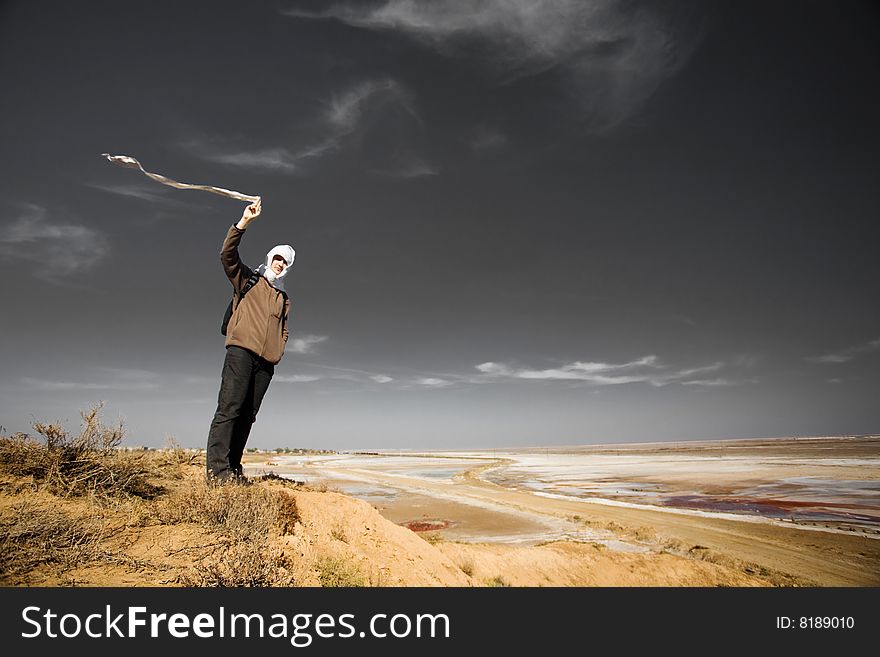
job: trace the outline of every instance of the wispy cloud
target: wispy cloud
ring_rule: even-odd
[[[255,150],[246,150],[231,143],[214,139],[194,138],[180,143],[183,149],[200,159],[232,167],[254,170],[263,170],[285,174],[296,174],[303,173],[307,160],[319,158],[331,148],[332,144],[309,146],[299,150],[292,150],[285,147],[273,147]]]
[[[735,380],[722,378],[716,378],[712,379],[700,379],[684,381],[681,381],[681,385],[703,386],[708,387],[728,386],[740,384],[744,382]]]
[[[367,388],[375,386],[405,390],[417,388],[442,388],[460,383],[467,382],[468,376],[450,374],[443,377],[427,373],[411,373],[405,376],[392,376],[383,372],[346,367],[323,365],[309,362],[299,361],[298,367],[309,368],[306,373],[294,375],[276,375],[272,380],[289,383],[308,383],[320,381],[330,384],[342,382],[365,384]]]
[[[239,168],[267,170],[285,174],[306,174],[314,165],[347,149],[357,149],[381,117],[393,116],[392,129],[399,132],[405,124],[420,126],[421,122],[412,94],[400,83],[390,78],[360,80],[331,95],[314,116],[302,119],[313,139],[301,145],[273,146],[254,150],[244,149],[227,140],[202,137],[183,142],[183,148],[201,159]],[[395,177],[408,178],[435,174],[436,169],[416,153],[412,146],[398,134],[382,135],[382,143],[393,142],[392,155],[375,168],[376,172]]]
[[[849,362],[860,356],[880,350],[880,337],[866,343],[841,350],[841,351],[814,357],[807,357],[806,361],[823,364],[837,364]]]
[[[385,374],[360,369],[323,365],[314,363],[300,362],[299,364],[314,370],[319,370],[320,373],[311,372],[306,374],[274,376],[273,380],[290,383],[302,383],[318,381],[341,381],[385,384],[396,380]]]
[[[352,26],[369,30],[396,32],[446,56],[476,55],[507,81],[552,70],[579,103],[584,120],[597,131],[611,128],[633,115],[664,81],[676,73],[689,58],[698,40],[698,34],[681,14],[671,15],[658,3],[636,3],[626,0],[486,0],[480,2],[462,2],[458,0],[388,0],[380,5],[357,2],[338,3],[320,11],[282,10],[282,14],[301,19],[335,19]]]
[[[487,377],[532,380],[580,381],[601,385],[617,385],[633,383],[648,383],[655,386],[663,386],[672,383],[688,383],[692,385],[721,385],[721,379],[692,378],[698,375],[717,371],[724,367],[723,361],[690,368],[671,368],[660,363],[656,356],[649,355],[632,361],[621,363],[589,362],[576,361],[556,368],[542,369],[516,368],[503,364],[488,362],[477,365],[476,369]]]
[[[291,377],[275,377],[279,380],[296,383],[323,380],[341,380],[386,386],[399,390],[428,389],[440,389],[473,385],[488,385],[510,380],[560,382],[580,382],[601,386],[629,384],[647,384],[658,387],[674,384],[708,388],[756,383],[757,378],[743,378],[737,374],[754,366],[752,359],[735,358],[728,362],[719,361],[691,367],[677,367],[664,363],[655,355],[648,355],[628,361],[617,363],[590,361],[577,361],[547,369],[519,367],[497,362],[485,362],[475,366],[477,373],[447,372],[412,372],[402,376],[390,376],[384,373],[352,368],[336,367],[307,363],[300,364],[323,372],[318,374],[312,372]],[[722,376],[722,370],[729,372]]]
[[[188,205],[162,193],[153,191],[138,185],[104,184],[99,183],[87,183],[86,186],[113,194],[127,197],[136,198],[153,203],[159,203],[177,207],[185,207]]]
[[[391,78],[360,81],[330,99],[322,115],[322,119],[329,127],[329,134],[324,143],[332,146],[332,150],[339,151],[346,147],[368,151],[362,154],[375,163],[370,170],[382,176],[406,179],[439,174],[439,169],[418,153],[409,136],[413,129],[421,129],[422,124],[413,95],[407,88]],[[368,145],[368,136],[376,140],[372,145]]]
[[[474,367],[475,371],[409,371],[403,374],[326,365],[298,360],[296,368],[303,370],[292,376],[276,376],[276,380],[291,383],[329,382],[343,381],[400,390],[459,388],[463,386],[489,385],[511,381],[586,383],[597,386],[611,386],[627,384],[645,384],[657,387],[677,384],[695,387],[713,388],[758,383],[754,373],[759,359],[752,355],[737,355],[728,359],[689,366],[677,365],[662,360],[656,355],[650,354],[620,362],[594,361],[575,361],[544,369],[519,366],[501,362],[483,362]],[[324,336],[306,336],[319,339]]]
[[[306,383],[318,381],[326,377],[315,375],[277,375],[273,377],[273,381],[284,383]]]
[[[439,168],[429,163],[413,152],[399,153],[392,157],[388,165],[378,169],[373,169],[373,172],[386,177],[405,179],[417,178],[438,175],[440,172]]]
[[[448,380],[435,377],[420,377],[415,379],[414,383],[421,386],[434,387],[434,388],[452,386],[453,382]]]
[[[109,366],[97,366],[88,368],[84,375],[80,377],[60,377],[51,379],[32,377],[22,377],[19,382],[27,388],[40,391],[93,390],[128,391],[157,389],[167,382],[167,376],[162,376],[157,372],[133,368],[124,368]]]
[[[316,345],[320,344],[328,340],[328,336],[310,335],[303,335],[303,336],[290,339],[285,351],[302,354],[308,354],[315,353],[316,349]]]
[[[297,163],[304,155],[293,153],[284,148],[275,147],[251,152],[215,153],[206,153],[204,159],[222,164],[249,169],[260,169],[279,170],[285,172],[295,172],[298,168]]]
[[[23,204],[20,216],[0,232],[0,256],[29,263],[34,276],[52,282],[58,282],[67,277],[87,271],[93,268],[107,256],[110,251],[109,241],[101,231],[76,223],[51,219],[47,208],[33,204]]]
[[[97,366],[91,369],[99,376],[111,378],[115,380],[134,381],[155,380],[160,377],[159,373],[149,370],[125,367],[105,366]]]
[[[474,132],[467,141],[472,151],[476,153],[481,154],[498,151],[504,148],[509,142],[508,136],[498,129],[483,125],[477,127]]]
[[[416,121],[420,122],[412,94],[398,82],[389,78],[384,79],[366,80],[355,84],[330,99],[322,116],[328,124],[336,127],[336,136],[342,136],[353,133],[367,116],[369,112],[380,111],[391,105],[396,106]]]
[[[122,391],[157,389],[160,385],[156,382],[140,381],[118,382],[104,381],[52,380],[38,378],[24,377],[19,380],[26,387],[33,390],[49,392],[72,390],[99,390]]]

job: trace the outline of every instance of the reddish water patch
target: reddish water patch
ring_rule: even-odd
[[[437,531],[448,528],[453,524],[452,521],[441,519],[425,519],[421,520],[415,520],[403,523],[401,525],[415,532]]]
[[[877,516],[857,512],[858,509],[875,510],[876,506],[793,500],[783,500],[753,497],[681,495],[667,497],[662,500],[663,504],[668,506],[716,511],[752,514],[780,518],[834,521],[858,521],[871,524],[880,522]]]

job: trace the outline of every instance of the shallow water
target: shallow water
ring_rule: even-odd
[[[806,527],[880,534],[880,444],[874,439],[862,442],[845,439],[824,439],[820,442],[765,441],[761,443],[712,443],[672,446],[664,444],[609,448],[577,447],[550,449],[441,452],[421,455],[390,453],[376,455],[346,454],[278,458],[280,475],[303,481],[326,480],[335,489],[376,504],[394,500],[401,491],[421,491],[420,481],[450,485],[449,499],[460,499],[453,484],[472,468],[495,464],[480,471],[479,478],[498,485],[548,497],[663,509],[671,511],[762,521],[790,521]],[[462,531],[451,525],[443,534],[458,540],[501,540],[505,542],[533,541],[536,534],[496,536]],[[571,527],[544,528],[544,539],[568,535]],[[381,474],[409,478],[410,482],[375,482]],[[597,536],[567,536],[574,540],[597,540]],[[421,490],[434,497],[447,497],[444,492]]]
[[[670,508],[693,509],[780,519],[809,523],[828,523],[880,531],[880,458],[828,458],[827,453],[820,458],[791,458],[781,455],[741,456],[700,456],[695,454],[635,455],[576,455],[547,452],[541,455],[509,453],[502,455],[514,462],[485,471],[482,478],[498,485],[562,497],[618,500]],[[793,469],[826,474],[822,476],[787,476]],[[850,475],[839,478],[827,476],[831,471]],[[639,477],[654,481],[638,481]]]

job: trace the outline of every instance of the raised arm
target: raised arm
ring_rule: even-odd
[[[242,236],[248,225],[259,216],[261,209],[259,200],[247,207],[238,223],[230,227],[220,253],[220,260],[226,274],[236,291],[241,291],[252,272],[241,260],[238,249]]]
[[[247,206],[243,213],[242,217],[236,225],[241,230],[245,230],[249,224],[259,216],[261,211],[261,199],[258,199],[257,201]]]

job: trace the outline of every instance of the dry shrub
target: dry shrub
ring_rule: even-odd
[[[117,427],[108,427],[101,422],[100,413],[104,403],[98,403],[89,410],[81,413],[83,424],[80,434],[73,437],[58,424],[34,423],[33,429],[43,437],[43,443],[24,433],[17,433],[10,437],[0,437],[0,469],[15,476],[30,477],[36,482],[45,485],[50,492],[60,496],[79,496],[89,494],[96,496],[134,496],[150,500],[163,491],[146,479],[156,474],[154,465],[141,454],[123,453],[117,449],[124,436],[124,428],[121,422]]]
[[[166,522],[195,522],[217,533],[228,541],[219,556],[213,556],[203,560],[181,575],[180,582],[187,586],[245,587],[292,586],[296,584],[283,551],[269,546],[270,533],[273,528],[282,535],[292,533],[299,518],[295,498],[284,491],[266,489],[260,486],[244,486],[233,483],[219,485],[197,478],[187,487],[179,491],[164,512]]]
[[[216,485],[199,478],[177,492],[162,513],[162,519],[168,523],[193,522],[241,541],[251,541],[267,538],[272,527],[276,527],[281,534],[290,534],[299,518],[295,498],[282,491],[271,491],[259,486],[244,486],[232,483]]]
[[[169,464],[178,465],[192,465],[200,460],[201,450],[193,450],[182,448],[173,435],[166,435],[165,444],[163,449],[160,453],[163,460]]]
[[[458,565],[462,572],[466,575],[470,577],[474,576],[474,562],[470,559],[465,559],[460,563]]]
[[[511,587],[511,584],[502,576],[499,575],[486,580],[486,586],[491,587]]]
[[[358,567],[341,558],[331,557],[325,557],[317,562],[315,566],[317,570],[318,578],[323,587],[365,587],[367,583],[363,575]]]
[[[57,564],[64,571],[95,558],[103,532],[100,524],[93,519],[73,518],[55,507],[40,506],[28,499],[11,506],[0,518],[0,581],[5,585],[10,584],[12,578],[30,573],[38,566],[45,564]]]
[[[280,476],[274,472],[270,472],[260,471],[259,475],[256,478],[257,481],[274,481],[281,482],[292,481],[294,480],[289,480]]]
[[[275,524],[281,535],[293,534],[296,523],[300,520],[299,513],[295,497],[277,490],[273,495],[276,501],[277,509]]]
[[[329,485],[327,481],[322,479],[311,482],[304,485],[304,489],[313,492],[325,493],[331,491],[331,487]]]
[[[287,570],[289,565],[282,550],[269,548],[264,541],[251,541],[234,544],[224,551],[220,558],[209,558],[196,565],[188,571],[181,574],[179,581],[183,586],[210,587],[279,587],[296,585],[293,575]]]
[[[344,543],[348,543],[349,541],[346,530],[345,526],[341,523],[331,528],[331,537],[335,539]]]

